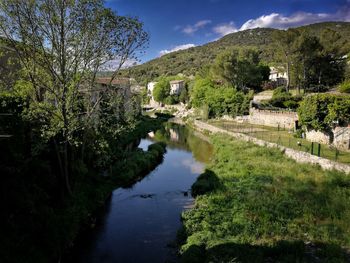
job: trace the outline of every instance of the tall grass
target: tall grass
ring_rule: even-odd
[[[215,189],[196,197],[196,208],[183,213],[184,229],[187,239],[181,249],[184,262],[195,262],[199,257],[201,262],[348,262],[349,256],[346,250],[350,247],[350,177],[339,172],[322,170],[318,167],[304,164],[298,164],[294,161],[285,157],[280,151],[257,146],[220,135],[212,137],[215,150],[214,161],[206,168],[219,179]]]

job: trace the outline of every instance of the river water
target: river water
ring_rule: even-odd
[[[173,246],[177,231],[181,226],[180,216],[183,210],[191,208],[194,201],[190,193],[191,186],[204,168],[205,163],[209,161],[212,153],[212,148],[210,144],[185,127],[168,123],[165,128],[154,133],[150,133],[148,138],[142,139],[139,148],[146,150],[148,146],[156,141],[165,141],[167,145],[167,151],[161,164],[141,181],[127,189],[119,188],[114,191],[93,233],[89,234],[81,248],[78,262],[98,263],[151,263],[176,262],[176,250]]]

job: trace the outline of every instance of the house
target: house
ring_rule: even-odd
[[[270,67],[270,73],[269,80],[275,82],[277,82],[277,86],[282,86],[287,84],[287,78],[288,80],[287,72],[282,68],[280,68]]]
[[[185,82],[182,80],[173,80],[175,81],[170,81],[170,95],[179,95],[184,87]]]
[[[151,82],[147,84],[147,88],[148,96],[149,94],[152,98],[153,96],[153,92],[154,88],[157,83],[158,82]]]
[[[119,102],[117,107],[114,108],[114,113],[116,118],[123,117],[124,114],[133,115],[137,115],[141,113],[141,110],[139,98],[131,89],[131,80],[128,78],[116,78],[112,80],[106,76],[102,78],[97,78],[93,86],[88,85],[87,88],[81,87],[79,91],[82,98],[89,102],[90,106],[88,106],[87,111],[94,110],[92,115],[96,120],[96,124],[98,124],[98,120],[100,117],[100,113],[102,109],[101,104],[105,99],[116,98]]]

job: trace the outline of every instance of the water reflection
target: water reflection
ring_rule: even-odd
[[[154,133],[153,132],[148,135],[151,140],[166,142],[169,148],[178,148],[183,149],[187,151],[191,151],[197,161],[204,163],[209,163],[211,157],[213,153],[213,149],[212,145],[205,140],[205,136],[194,131],[184,126],[172,123],[166,123],[163,128],[159,130]]]
[[[192,207],[193,199],[190,194],[190,187],[204,168],[204,164],[210,157],[212,149],[208,143],[195,136],[193,132],[181,126],[168,124],[163,129],[149,136],[150,138],[142,140],[139,147],[145,150],[155,141],[165,141],[167,145],[167,152],[161,165],[142,180],[129,189],[118,189],[114,191],[107,211],[100,224],[80,253],[79,262],[117,262],[128,263],[133,262],[138,263],[147,262],[171,262],[176,260],[175,250],[170,248],[172,243],[181,224],[180,215],[183,210]]]

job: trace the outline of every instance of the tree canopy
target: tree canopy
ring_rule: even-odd
[[[214,78],[222,81],[235,87],[240,90],[247,88],[252,88],[256,89],[260,88],[262,81],[268,80],[270,70],[268,66],[260,64],[259,52],[253,49],[233,49],[233,50],[222,52],[224,53],[219,54],[211,68],[212,73]]]
[[[36,131],[43,144],[49,141],[55,141],[60,169],[66,185],[66,190],[70,193],[68,160],[69,148],[79,145],[84,141],[82,134],[89,130],[99,134],[95,111],[100,110],[114,114],[120,111],[120,101],[117,96],[119,92],[112,88],[111,83],[124,63],[130,59],[134,59],[146,45],[148,41],[148,35],[143,29],[143,24],[136,18],[120,16],[110,9],[105,7],[103,0],[76,0],[72,1],[58,0],[33,0],[29,1],[13,0],[3,0],[0,4],[0,34],[5,37],[8,47],[13,50],[19,61],[21,70],[20,89],[26,91],[25,95],[29,102],[29,107],[26,116],[32,121],[38,124]],[[113,72],[109,85],[109,93],[96,97],[96,78],[97,72],[106,67],[112,68]],[[120,129],[120,121],[127,121],[127,117],[119,113],[120,119],[104,118],[104,122],[111,121],[99,127],[109,127],[111,134]],[[100,106],[101,99],[105,100],[104,107]]]

